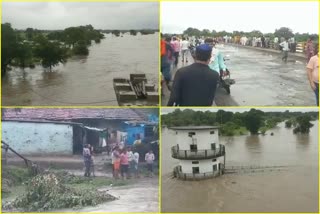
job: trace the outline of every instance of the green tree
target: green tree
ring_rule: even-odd
[[[1,74],[4,75],[5,75],[7,68],[7,67],[17,55],[18,43],[17,39],[17,35],[11,26],[11,24],[10,23],[6,23],[1,25],[1,62],[2,66],[1,67]]]
[[[292,126],[292,121],[291,120],[287,120],[285,123],[285,127],[287,128],[291,128]]]
[[[190,36],[194,36],[199,37],[201,35],[201,31],[195,28],[188,27],[190,28],[188,28],[182,33],[187,35]]]
[[[63,42],[65,42],[66,38],[65,38],[66,36],[64,32],[62,31],[53,31],[55,32],[50,32],[47,36],[48,39],[51,40],[57,40]]]
[[[85,41],[79,41],[79,42],[75,44],[72,50],[75,55],[88,55],[89,53],[89,49],[88,49]]]
[[[33,36],[34,32],[34,29],[32,28],[27,28],[25,32],[26,36],[26,37],[30,42],[32,40],[34,35]]]
[[[65,38],[67,44],[74,46],[77,42],[85,40],[83,41],[86,41],[87,40],[85,30],[84,28],[76,27],[69,27],[64,30]]]
[[[26,63],[31,61],[32,57],[32,47],[27,43],[20,43],[18,46],[16,54],[16,57],[20,67],[23,68],[27,67],[26,66]]]
[[[296,119],[297,123],[297,127],[292,131],[295,133],[309,133],[311,127],[313,127],[313,124],[309,121],[311,121],[311,119],[310,115],[304,114],[305,115],[298,116]]]
[[[261,31],[255,30],[254,30],[248,33],[249,38],[250,37],[261,37],[263,35]]]
[[[220,122],[218,123],[222,124],[226,123],[232,120],[233,114],[232,112],[228,112],[223,110],[218,110],[216,114],[216,118],[217,122]]]
[[[286,38],[290,38],[294,35],[291,29],[286,27],[281,27],[280,29],[276,29],[274,33],[275,36],[279,38],[283,37]]]
[[[211,30],[205,29],[203,29],[201,33],[201,36],[207,37],[211,37],[212,35],[210,31]]]
[[[258,133],[258,131],[262,125],[263,120],[262,119],[262,115],[260,111],[259,110],[251,109],[246,115],[244,119],[245,125],[245,126],[250,132],[250,133],[254,135]]]
[[[60,47],[60,43],[58,42],[51,42],[45,38],[41,38],[41,42],[36,44],[35,51],[35,55],[41,59],[41,63],[44,68],[48,68],[52,69],[52,67],[57,65],[60,63],[65,63],[67,60],[67,49],[63,47]]]

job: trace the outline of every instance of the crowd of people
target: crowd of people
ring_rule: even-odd
[[[123,145],[119,144],[112,149],[111,158],[113,178],[118,179],[121,177],[123,179],[127,179],[132,177],[139,178],[139,170],[140,172],[139,163],[141,158],[139,152],[136,147],[126,147]],[[94,167],[94,158],[93,147],[89,144],[85,144],[83,150],[83,156],[84,160],[85,170],[84,177],[90,177],[92,173],[95,178]],[[147,172],[149,177],[153,177],[154,173],[154,166],[155,156],[151,148],[145,155],[144,159],[146,163]]]
[[[170,96],[167,106],[211,106],[215,96],[216,88],[223,75],[227,75],[229,72],[224,62],[224,57],[215,44],[221,42],[227,43],[231,42],[243,45],[251,45],[255,47],[270,48],[270,39],[262,37],[260,38],[252,38],[240,37],[236,40],[230,37],[209,38],[181,37],[181,40],[178,36],[166,37],[162,35],[161,46],[161,71],[163,79],[161,94],[163,95],[163,90],[164,82],[170,92]],[[316,104],[319,105],[318,82],[318,44],[313,44],[313,38],[310,37],[305,46],[305,52],[307,60],[307,74],[311,87],[315,94],[316,98]],[[288,54],[291,51],[295,51],[295,43],[294,38],[277,38],[276,36],[272,47],[276,49],[278,48],[283,52],[282,61],[287,62]],[[189,51],[194,60],[192,64],[181,68],[177,70],[174,79],[172,87],[170,84],[172,70],[177,67],[181,53],[181,62],[189,63],[188,55]]]

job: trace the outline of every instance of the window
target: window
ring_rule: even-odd
[[[216,147],[215,143],[211,143],[211,150],[215,150],[216,148]]]
[[[192,164],[199,164],[199,161],[192,161]]]
[[[199,167],[192,167],[192,170],[193,174],[199,174]]]
[[[217,171],[217,165],[215,163],[213,166],[213,171]]]
[[[218,160],[214,159],[213,158],[212,162],[216,162]]]
[[[196,135],[196,133],[194,132],[190,132],[189,131],[188,136],[191,137],[194,135]]]
[[[196,144],[192,144],[191,146],[190,144],[190,149],[192,152],[196,152],[197,150],[197,145]]]
[[[215,131],[210,131],[210,134],[215,134]]]

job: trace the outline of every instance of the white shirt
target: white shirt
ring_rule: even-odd
[[[153,163],[153,162],[155,158],[153,153],[146,153],[145,158],[146,162],[149,163]]]
[[[114,156],[114,152],[112,152],[111,155],[112,164],[114,164],[116,160],[116,157]]]
[[[134,160],[134,156],[132,151],[129,151],[128,154],[128,161],[130,162]]]
[[[188,41],[187,40],[183,40],[180,44],[181,44],[181,50],[187,50],[189,47],[190,46]]]
[[[290,50],[289,47],[289,43],[286,41],[283,42],[279,44],[281,45],[279,46],[283,47],[283,51],[289,51]]]
[[[136,152],[132,155],[134,156],[134,161],[137,163],[139,163],[139,154],[140,153]]]

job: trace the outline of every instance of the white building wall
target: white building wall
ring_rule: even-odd
[[[210,150],[211,148],[211,144],[214,143],[216,144],[216,148],[219,148],[219,142],[218,129],[207,129],[205,130],[194,130],[196,131],[190,130],[176,130],[176,135],[177,137],[176,144],[179,144],[179,149],[184,150],[190,150],[190,144],[192,144],[192,139],[193,138],[189,137],[189,132],[193,132],[197,133],[192,137],[196,139],[196,142],[198,150]],[[211,131],[214,131],[214,134],[210,134]]]
[[[193,173],[193,167],[199,167],[199,173],[204,173],[213,172],[213,165],[217,164],[217,170],[219,170],[219,166],[220,160],[217,158],[215,162],[213,162],[213,159],[201,160],[192,160],[195,161],[199,161],[199,164],[192,164],[192,161],[190,160],[180,160],[180,165],[183,173]]]
[[[73,154],[73,126],[66,124],[40,123],[28,122],[16,122],[2,121],[2,140],[6,143],[10,145],[14,150],[24,155],[39,154],[43,155],[48,154],[62,154],[69,155]]]

